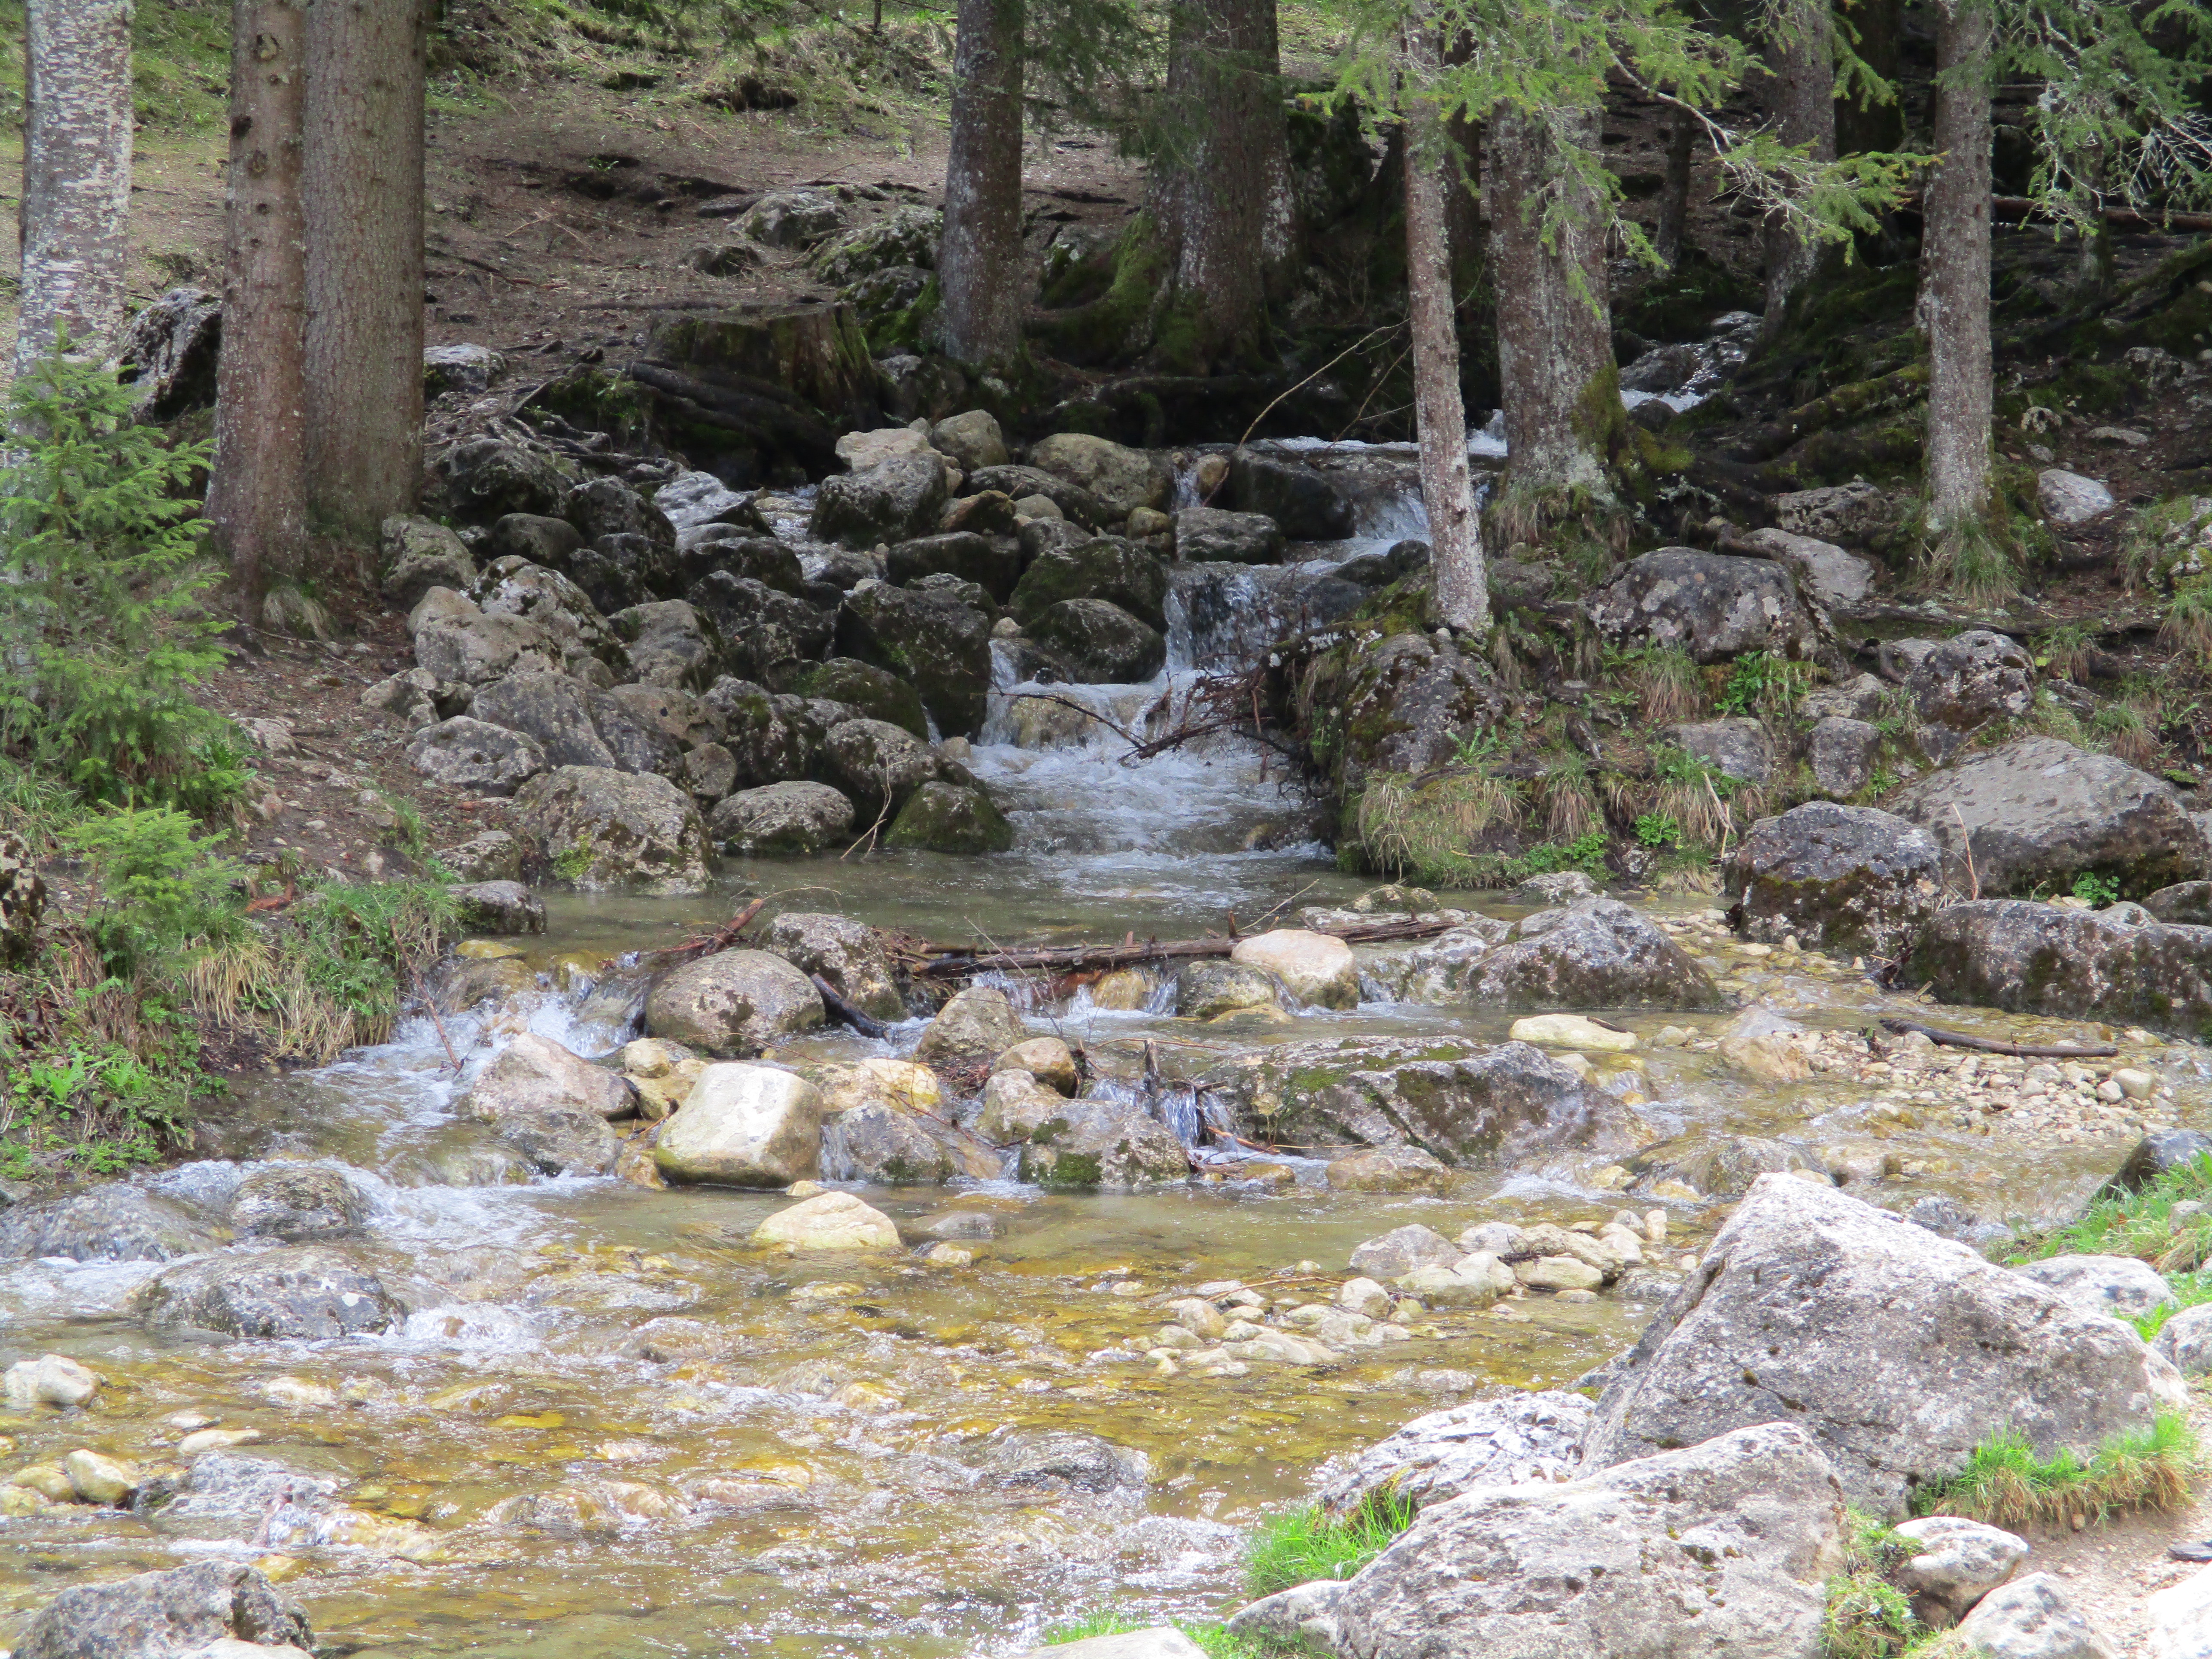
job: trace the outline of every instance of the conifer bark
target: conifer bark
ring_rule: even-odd
[[[1152,217],[1173,264],[1173,302],[1188,309],[1189,334],[1175,336],[1175,350],[1196,368],[1254,349],[1261,329],[1271,242],[1287,253],[1287,224],[1273,223],[1276,204],[1287,205],[1288,177],[1285,125],[1279,92],[1273,0],[1178,0],[1172,9],[1160,150],[1153,162],[1148,193]]]
[[[308,501],[317,525],[357,544],[373,541],[385,516],[413,512],[420,494],[423,397],[425,0],[318,0],[308,8],[305,33],[307,81],[303,122],[302,183],[306,243]]]
[[[1479,640],[1490,628],[1486,570],[1468,463],[1447,218],[1447,189],[1458,186],[1444,172],[1450,166],[1435,106],[1417,102],[1407,114],[1405,178],[1409,306],[1421,481],[1429,525],[1435,602],[1443,625]]]
[[[961,362],[986,367],[1006,363],[1019,353],[1024,304],[1021,234],[1021,170],[1024,10],[1023,0],[958,0],[943,239],[938,261],[940,341],[948,355]]]
[[[1990,212],[1992,137],[1990,80],[1994,21],[1988,0],[1954,0],[1939,13],[1938,74],[1933,94],[1933,143],[1936,159],[1926,191],[1918,320],[1929,348],[1930,377],[1925,459],[1930,529],[1945,532],[1982,518],[1988,504],[1993,390],[1990,330],[1991,235]]]
[[[21,291],[14,361],[18,374],[54,349],[58,334],[66,332],[73,356],[104,358],[118,343],[125,323],[129,197],[133,131],[131,70],[132,0],[29,0],[26,19],[26,106],[21,216]]]
[[[1766,55],[1770,71],[1769,100],[1778,138],[1787,146],[1806,148],[1811,161],[1831,162],[1838,155],[1831,0],[1793,0],[1784,9]],[[1812,274],[1819,257],[1820,243],[1790,226],[1784,214],[1771,214],[1765,228],[1765,301],[1761,333],[1770,339],[1780,332],[1790,297]]]
[[[1577,111],[1534,117],[1501,106],[1489,123],[1489,242],[1497,300],[1497,332],[1503,412],[1512,479],[1518,492],[1583,488],[1610,495],[1605,459],[1599,447],[1605,428],[1622,419],[1612,344],[1604,249],[1604,215],[1593,191],[1567,171],[1557,145],[1572,145],[1594,153],[1601,142],[1601,112]],[[1562,210],[1547,227],[1546,207],[1556,200]]]
[[[298,574],[307,535],[306,260],[301,186],[306,0],[234,0],[227,258],[213,467],[205,509],[218,550],[228,557],[236,586],[252,602],[273,577]]]
[[[1654,252],[1671,269],[1679,262],[1686,228],[1695,125],[1690,114],[1678,110],[1671,112],[1657,218],[1653,236]]]

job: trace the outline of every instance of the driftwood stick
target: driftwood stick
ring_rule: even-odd
[[[961,947],[931,946],[931,959],[919,971],[932,977],[956,977],[994,970],[1078,970],[1124,967],[1147,962],[1230,955],[1238,941],[1224,935],[1211,935],[1204,938],[1168,941],[1126,939],[1120,945],[1026,948],[977,953]],[[1354,944],[1425,938],[1447,931],[1450,924],[1441,920],[1415,920],[1407,921],[1368,924],[1325,930],[1333,936]]]
[[[868,1039],[880,1038],[886,1034],[887,1026],[863,1012],[848,1001],[818,973],[809,976],[821,997],[829,1014]]]
[[[2044,1045],[2023,1044],[1980,1037],[1899,1018],[1883,1018],[1879,1023],[1893,1034],[1922,1034],[1940,1046],[2016,1057],[2065,1059],[2106,1058],[2117,1056],[2119,1050],[2114,1046]]]

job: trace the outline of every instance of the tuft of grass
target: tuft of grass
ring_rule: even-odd
[[[1432,886],[1462,887],[1482,884],[1496,878],[1490,867],[1496,862],[1474,852],[1476,840],[1492,828],[1513,824],[1520,814],[1520,799],[1512,783],[1473,771],[1449,774],[1423,781],[1409,775],[1380,774],[1370,779],[1354,812],[1353,831],[1370,867],[1395,879]]]
[[[1627,683],[1636,696],[1639,715],[1647,724],[1658,725],[1689,720],[1704,712],[1705,702],[1703,677],[1688,654],[1678,648],[1653,647],[1631,653],[1626,665]]]
[[[1927,545],[1923,556],[1926,587],[1972,610],[1994,611],[2009,606],[2020,595],[2020,570],[2012,550],[1986,525],[1971,521],[1945,529]]]
[[[1537,792],[1544,810],[1546,834],[1553,841],[1576,842],[1602,825],[1602,818],[1583,757],[1571,750],[1563,750],[1548,761],[1537,781]]]
[[[1247,1593],[1255,1599],[1317,1579],[1348,1579],[1364,1567],[1410,1526],[1418,1510],[1407,1499],[1387,1497],[1370,1500],[1341,1520],[1333,1520],[1316,1504],[1301,1506],[1267,1519],[1256,1530],[1246,1550],[1245,1574]]]
[[[1892,1578],[1898,1568],[1917,1551],[1887,1523],[1855,1510],[1848,1511],[1844,1566],[1826,1582],[1821,1659],[1888,1659],[1907,1653],[1927,1630]]]
[[[1048,1626],[1038,1638],[1042,1646],[1062,1645],[1097,1637],[1123,1634],[1156,1627],[1164,1621],[1114,1608],[1103,1608]],[[1170,1621],[1212,1659],[1264,1659],[1274,1650],[1273,1646],[1232,1634],[1222,1623]]]
[[[2097,1520],[2125,1510],[2178,1510],[2191,1502],[2191,1480],[2200,1466],[2197,1437],[2180,1412],[2162,1411],[2149,1428],[2115,1437],[2085,1462],[2064,1449],[2048,1458],[2039,1457],[2023,1433],[2008,1429],[1977,1447],[1961,1470],[1916,1492],[1912,1504],[1917,1513],[1960,1516],[2012,1529],[2030,1522],[2065,1524]]]
[[[2178,651],[2191,654],[2200,665],[2212,664],[2212,576],[2196,576],[2179,583],[2159,632],[2161,642]]]
[[[2212,1155],[2205,1155],[2161,1173],[2141,1190],[2095,1197],[2077,1219],[2027,1243],[2023,1260],[2069,1254],[2127,1255],[2145,1261],[2164,1273],[2190,1273],[2212,1261]],[[2185,1204],[2209,1207],[2185,1209],[2177,1216],[2176,1208]]]

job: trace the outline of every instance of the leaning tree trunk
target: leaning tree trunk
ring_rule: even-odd
[[[421,486],[424,279],[424,0],[321,0],[307,9],[302,180],[306,240],[308,501],[318,525],[357,544],[373,540],[384,517],[414,511]]]
[[[1405,178],[1409,307],[1422,491],[1429,523],[1436,605],[1443,623],[1455,632],[1480,639],[1491,623],[1480,526],[1472,489],[1462,396],[1446,201],[1447,189],[1458,187],[1440,120],[1434,106],[1416,102],[1407,112]],[[1408,54],[1418,47],[1408,29]]]
[[[1566,112],[1554,117],[1561,133],[1556,139],[1544,119],[1501,106],[1489,124],[1489,240],[1497,303],[1497,335],[1504,428],[1515,495],[1522,499],[1579,487],[1611,499],[1604,447],[1624,420],[1611,339],[1601,208],[1592,191],[1565,170],[1554,145],[1565,143],[1595,149],[1600,141],[1601,112]],[[1563,196],[1565,212],[1547,234],[1545,204]]]
[[[959,0],[943,234],[937,267],[940,296],[939,329],[945,351],[958,362],[981,366],[1003,365],[1019,354],[1024,302],[1021,235],[1021,173],[1024,0]]]
[[[104,358],[117,343],[124,325],[133,125],[131,70],[131,0],[30,0],[27,15],[26,98],[21,218],[21,288],[14,365],[19,374],[53,349],[65,333],[72,355]]]
[[[1201,369],[1219,359],[1248,354],[1258,345],[1263,317],[1272,203],[1287,183],[1285,125],[1277,76],[1273,0],[1177,0],[1172,13],[1160,152],[1153,162],[1149,197],[1155,224],[1173,261],[1170,305],[1185,312],[1188,327],[1167,330],[1161,343],[1183,366]]]
[[[240,593],[253,605],[271,577],[298,574],[307,534],[306,300],[305,231],[301,193],[306,0],[234,0],[226,277],[213,465],[205,511]]]
[[[1679,263],[1686,228],[1695,125],[1692,118],[1685,111],[1672,111],[1668,128],[1661,195],[1653,240],[1654,252],[1671,269]]]
[[[1813,161],[1832,162],[1837,155],[1832,27],[1829,0],[1792,0],[1779,11],[1775,34],[1770,44],[1770,102],[1778,139],[1787,146],[1803,147]],[[1761,335],[1771,340],[1780,333],[1791,295],[1810,277],[1819,257],[1820,244],[1778,213],[1771,214],[1765,228],[1765,300]]]
[[[1990,331],[1991,234],[1990,210],[1992,141],[1990,75],[1994,24],[1988,0],[1953,0],[1940,15],[1937,44],[1938,75],[1933,96],[1933,146],[1937,158],[1926,192],[1918,321],[1929,345],[1930,374],[1925,454],[1929,528],[1942,533],[1982,519],[1989,495],[1993,390]]]

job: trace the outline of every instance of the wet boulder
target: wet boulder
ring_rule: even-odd
[[[1484,954],[1468,980],[1467,1000],[1473,1004],[1561,1010],[1647,1007],[1686,1010],[1720,1008],[1724,1000],[1708,974],[1660,928],[1624,903],[1596,898],[1528,916],[1514,926],[1513,938]]]
[[[525,735],[537,742],[549,766],[616,767],[617,762],[593,725],[587,699],[591,688],[562,673],[538,671],[514,673],[478,690],[470,702],[468,718]]]
[[[1082,490],[1103,509],[1108,520],[1119,524],[1139,508],[1158,508],[1167,501],[1172,482],[1165,469],[1144,453],[1084,433],[1061,433],[1047,437],[1030,447],[1029,466],[1056,477]]]
[[[2127,891],[2143,891],[2203,876],[2212,848],[2173,787],[2109,755],[2087,752],[2055,738],[2029,737],[1960,760],[1907,786],[1890,800],[1891,810],[1928,830],[1943,854],[1946,879],[1954,890],[1992,896],[2094,872],[2117,879]]]
[[[944,462],[933,453],[889,457],[860,471],[831,476],[819,486],[809,532],[815,539],[836,542],[849,548],[868,548],[880,543],[896,543],[933,533],[947,496]]]
[[[254,1566],[236,1561],[204,1560],[167,1571],[143,1573],[107,1583],[78,1584],[63,1590],[37,1614],[14,1650],[15,1659],[243,1659],[258,1650],[270,1659],[291,1659],[314,1646],[305,1612]]]
[[[495,1115],[484,1114],[498,1140],[521,1158],[532,1168],[544,1175],[606,1175],[615,1172],[621,1151],[619,1139],[599,1113],[569,1102],[550,1101]]]
[[[1339,938],[1301,929],[1279,929],[1240,939],[1231,950],[1231,963],[1271,975],[1302,1003],[1334,1009],[1355,1007],[1359,1000],[1358,971],[1350,946]]]
[[[1103,599],[1085,598],[1060,600],[1037,615],[1028,627],[1038,642],[1066,660],[1079,682],[1093,684],[1139,684],[1151,680],[1166,663],[1166,642],[1158,632],[1115,605]]]
[[[894,817],[921,788],[945,776],[945,764],[933,750],[904,729],[879,720],[862,719],[844,720],[829,730],[823,745],[824,769],[869,821]]]
[[[450,890],[460,925],[472,934],[535,934],[545,932],[548,918],[544,902],[519,881],[502,880],[455,886]]]
[[[1725,897],[1736,908],[1737,926],[1745,937],[1773,945],[1794,935],[1805,947],[1888,959],[1909,945],[1942,899],[1940,860],[1934,839],[1917,826],[1887,812],[1825,801],[1805,804],[1776,817],[1759,820],[1724,864]]]
[[[716,1055],[742,1057],[757,1054],[784,1037],[823,1024],[824,1015],[820,995],[808,978],[781,957],[760,951],[732,949],[702,957],[672,969],[653,985],[645,1005],[647,1034]]]
[[[379,1279],[333,1250],[318,1245],[289,1245],[263,1251],[202,1257],[167,1268],[136,1293],[132,1308],[149,1330],[203,1329],[244,1340],[325,1340],[388,1331],[403,1322],[407,1310]]]
[[[1024,627],[1033,627],[1054,606],[1069,599],[1107,600],[1155,631],[1164,628],[1169,585],[1166,568],[1156,556],[1121,537],[1097,537],[1044,550],[1034,559],[1012,591],[1008,606]]]
[[[1820,605],[1832,608],[1847,608],[1865,602],[1872,589],[1875,567],[1870,562],[1850,553],[1832,543],[1772,527],[1755,530],[1746,538],[1749,544],[1792,568],[1802,591]]]
[[[392,515],[382,521],[380,589],[386,599],[410,611],[432,587],[441,586],[464,592],[474,586],[478,574],[474,561],[455,532],[434,521],[409,515]]]
[[[1280,993],[1273,975],[1261,967],[1218,959],[1201,959],[1182,969],[1175,981],[1175,1012],[1180,1018],[1206,1020],[1252,1008],[1275,1008],[1280,1006]]]
[[[639,681],[662,687],[691,689],[710,686],[721,671],[722,645],[720,632],[712,621],[687,600],[662,600],[634,605],[614,614],[609,620],[628,648],[629,660]]]
[[[911,684],[945,736],[971,736],[982,724],[992,681],[989,619],[978,611],[942,592],[902,588],[878,582],[860,584],[846,600],[838,617],[836,642],[841,653],[896,673]]]
[[[942,1069],[988,1065],[994,1057],[1030,1035],[1002,990],[988,987],[969,987],[949,1000],[924,1031],[914,1052],[916,1061]]]
[[[856,1180],[886,1185],[942,1185],[957,1179],[996,1179],[1003,1172],[1000,1152],[950,1123],[881,1099],[852,1107],[824,1121],[821,1136],[820,1176],[829,1181]]]
[[[1140,1108],[1104,1100],[1066,1102],[1065,1125],[1043,1139],[1038,1130],[1022,1146],[1019,1178],[1046,1188],[1122,1190],[1187,1180],[1191,1168],[1185,1147],[1174,1133]]]
[[[703,891],[707,883],[705,827],[687,794],[665,777],[567,765],[532,780],[517,796],[518,822],[543,845],[556,874],[586,891],[628,888],[663,894]]]
[[[455,1102],[456,1111],[489,1123],[549,1106],[572,1107],[608,1120],[634,1116],[639,1109],[636,1090],[622,1074],[590,1062],[548,1037],[527,1030],[515,1037],[477,1076],[469,1091]]]
[[[839,1252],[897,1249],[901,1242],[896,1224],[889,1218],[848,1192],[824,1192],[768,1218],[750,1236],[753,1244],[794,1251],[817,1250]]]
[[[833,787],[813,782],[790,781],[739,791],[718,802],[708,821],[710,842],[737,856],[798,855],[840,849],[849,842],[854,826],[852,802]]]
[[[685,595],[690,605],[716,627],[722,643],[722,665],[730,674],[769,684],[781,684],[805,671],[804,665],[823,659],[836,635],[836,617],[830,612],[755,579],[715,569],[694,584]]]
[[[1821,1650],[1826,1581],[1844,1565],[1845,1516],[1836,1474],[1815,1442],[1792,1422],[1770,1422],[1592,1472],[1565,1484],[1486,1485],[1424,1511],[1408,1531],[1346,1586],[1331,1606],[1338,1653],[1371,1655],[1420,1652],[1443,1659],[1497,1655],[1607,1655],[1611,1659],[1657,1659],[1677,1653],[1811,1659]]]
[[[1120,1488],[1142,1489],[1152,1481],[1150,1461],[1141,1450],[1119,1446],[1096,1435],[1077,1431],[1030,1427],[1006,1427],[994,1432],[968,1459],[989,1485],[1003,1487],[1065,1487],[1100,1493]]]
[[[1825,1183],[1829,1178],[1817,1160],[1802,1149],[1777,1139],[1758,1136],[1692,1133],[1645,1146],[1624,1162],[1635,1180],[1631,1190],[1639,1196],[1729,1200],[1739,1197],[1764,1175],[1803,1172]]]
[[[574,526],[587,544],[611,535],[637,535],[659,549],[673,550],[678,534],[665,513],[629,484],[612,477],[600,476],[580,483],[564,495],[558,516]]]
[[[2008,1427],[2024,1435],[2040,1459],[2065,1449],[2085,1460],[2116,1435],[2148,1429],[2155,1414],[2186,1398],[2183,1380],[2128,1328],[2100,1315],[2082,1315],[2051,1290],[1832,1188],[1773,1174],[1761,1177],[1732,1213],[1685,1285],[1649,1328],[1604,1393],[1584,1453],[1585,1468],[1597,1470],[1787,1415],[1826,1451],[1846,1493],[1879,1515],[1899,1515],[1915,1486],[1957,1471],[1982,1442]]]
[[[1581,1394],[1552,1390],[1509,1393],[1500,1398],[1478,1401],[1414,1419],[1382,1440],[1337,1462],[1323,1480],[1318,1496],[1323,1511],[1334,1519],[1348,1520],[1372,1499],[1405,1504],[1418,1512],[1474,1488],[1573,1480],[1577,1474],[1582,1441],[1595,1415],[1593,1403]]]
[[[1214,562],[1275,565],[1282,561],[1285,543],[1284,534],[1274,520],[1261,514],[1232,512],[1205,507],[1182,508],[1174,516],[1176,556],[1185,562]]]
[[[821,976],[844,1000],[875,1018],[889,1022],[904,1019],[907,1007],[882,936],[875,928],[842,915],[788,911],[775,917],[765,940],[768,950],[784,957],[803,974]]]
[[[965,531],[923,537],[899,543],[890,549],[887,562],[888,579],[896,585],[908,586],[931,575],[948,574],[980,586],[994,603],[1006,603],[1022,572],[1023,557],[1018,543],[1010,537],[994,537]]]
[[[848,657],[837,657],[805,672],[791,683],[792,692],[810,699],[825,699],[856,709],[864,716],[900,726],[922,742],[928,741],[927,717],[921,697],[910,683],[886,669]]]
[[[823,1099],[812,1083],[775,1066],[732,1061],[707,1066],[681,1105],[662,1125],[653,1152],[656,1168],[669,1181],[779,1188],[818,1174]]]
[[[59,1256],[76,1261],[169,1261],[216,1249],[223,1240],[204,1215],[182,1201],[126,1183],[115,1182],[64,1197],[16,1204],[0,1211],[0,1261]]]
[[[2091,912],[2020,900],[1985,900],[1953,904],[1936,913],[1921,928],[1909,961],[1914,983],[1930,983],[1941,1000],[2050,1016],[2089,1018],[2194,1036],[2212,1018],[2212,928],[2134,921],[2124,909]]]
[[[1198,1081],[1232,1110],[1240,1131],[1252,1139],[1285,1145],[1418,1146],[1454,1167],[1489,1158],[1517,1159],[1540,1147],[1572,1145],[1609,1147],[1629,1136],[1632,1121],[1609,1095],[1586,1089],[1578,1073],[1524,1042],[1485,1045],[1370,1038],[1295,1043],[1238,1056],[1206,1072]]]
[[[1822,641],[1817,612],[1803,600],[1790,568],[1774,562],[1708,553],[1678,547],[1662,549],[1633,560],[1586,602],[1586,611],[1600,634],[1614,642],[1683,650],[1700,663],[1720,662],[1758,650],[1798,660],[1814,655]]]
[[[755,535],[770,535],[772,528],[754,503],[752,495],[732,490],[714,473],[698,471],[684,471],[654,490],[652,504],[666,518],[680,542],[685,534],[710,526],[728,526]]]
[[[1242,448],[1231,457],[1220,504],[1237,512],[1266,516],[1291,541],[1329,541],[1344,539],[1353,534],[1354,517],[1350,502],[1325,476],[1312,467],[1255,449]]]
[[[338,1171],[324,1164],[267,1164],[246,1175],[232,1194],[228,1210],[228,1224],[240,1237],[265,1237],[295,1243],[358,1235],[366,1225],[369,1208],[364,1195]]]
[[[972,856],[1008,851],[1015,845],[1016,831],[986,791],[978,782],[930,781],[922,783],[901,808],[883,840],[885,848]]]

